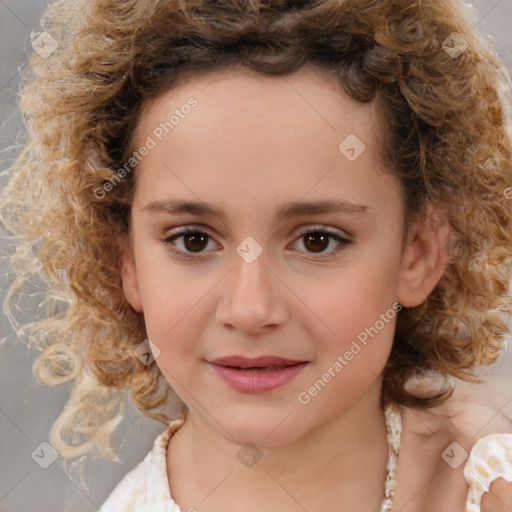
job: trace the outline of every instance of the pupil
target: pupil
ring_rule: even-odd
[[[195,250],[200,251],[202,250],[206,247],[207,243],[206,237],[202,234],[197,233],[193,233],[188,235],[185,237],[185,242],[184,242],[187,249],[187,250],[191,250],[193,253]],[[194,243],[190,244],[190,240],[200,240],[200,246],[194,245]]]
[[[318,252],[322,252],[328,245],[328,238],[322,234],[318,233],[313,233],[306,236],[306,241],[305,245],[309,250],[308,244],[313,241],[312,248],[314,250],[318,250]],[[320,247],[317,242],[315,245],[315,240],[320,242]]]

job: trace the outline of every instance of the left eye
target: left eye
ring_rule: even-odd
[[[209,241],[214,239],[210,235],[205,232],[198,229],[194,229],[186,228],[186,229],[176,233],[164,239],[163,242],[172,252],[181,254],[185,257],[193,257],[194,254],[201,254],[207,248]],[[323,254],[329,246],[333,239],[338,245],[325,254],[332,254],[336,253],[344,247],[341,246],[350,244],[351,240],[342,236],[337,232],[332,232],[323,228],[316,228],[304,229],[299,235],[298,240],[304,240],[303,244],[309,254]],[[175,247],[180,244],[176,244],[175,241],[181,239],[181,243],[182,247],[177,247],[177,249],[171,249],[170,245]]]
[[[321,227],[316,228],[309,228],[302,231],[299,236],[298,240],[304,240],[303,243],[304,247],[313,254],[322,253],[326,250],[332,240],[336,241],[338,244],[335,248],[325,254],[334,254],[343,249],[343,245],[347,245],[351,243],[351,240],[342,236],[337,232],[332,232]]]

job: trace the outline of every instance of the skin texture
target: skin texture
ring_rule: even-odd
[[[387,450],[384,416],[378,405],[381,391],[380,375],[391,349],[395,320],[391,320],[306,406],[296,396],[310,387],[350,347],[353,340],[397,302],[408,308],[422,303],[437,283],[447,262],[443,251],[447,233],[433,208],[411,227],[404,251],[402,245],[404,217],[400,184],[392,175],[381,172],[378,147],[379,111],[377,103],[360,104],[345,96],[336,83],[316,71],[305,69],[284,78],[264,77],[242,69],[235,68],[189,80],[147,105],[137,125],[135,146],[141,145],[156,127],[193,95],[199,105],[153,148],[136,169],[136,190],[131,211],[130,241],[121,239],[124,249],[121,263],[124,294],[134,309],[144,314],[148,336],[158,348],[157,365],[190,410],[184,426],[172,437],[167,453],[168,473],[172,495],[182,510],[257,512],[269,506],[283,511],[310,510],[336,510],[342,501],[344,511],[377,511],[384,496],[384,479]],[[271,355],[309,361],[298,377],[275,391],[250,395],[236,391],[223,382],[205,361],[234,354],[249,357]],[[284,202],[336,199],[368,206],[368,213],[322,213],[274,219],[277,210]],[[171,199],[205,202],[224,208],[227,218],[147,210],[147,204]],[[352,241],[344,246],[330,238],[328,243],[308,244],[300,229],[319,225]],[[164,242],[180,228],[193,225],[208,235],[199,255],[190,250],[202,245],[196,240],[186,246],[186,237]],[[350,134],[356,134],[366,149],[352,162],[337,147]],[[235,250],[249,236],[256,240],[263,252],[249,264]],[[236,453],[248,442],[261,457],[252,468],[242,464]],[[192,259],[180,257],[188,251]]]

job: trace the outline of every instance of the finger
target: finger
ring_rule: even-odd
[[[492,482],[492,483],[488,492],[483,495],[481,502],[481,512],[508,512],[512,511],[512,482],[505,481],[502,477]]]

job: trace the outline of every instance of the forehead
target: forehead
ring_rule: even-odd
[[[314,68],[303,68],[298,72],[284,76],[268,76],[236,67],[189,77],[145,105],[136,128],[134,147],[139,147],[151,137],[155,146],[137,167],[137,191],[156,200],[155,183],[171,192],[178,189],[192,199],[191,191],[224,201],[223,192],[232,191],[236,184],[246,195],[255,194],[283,197],[283,191],[289,191],[287,199],[296,200],[309,191],[321,193],[346,190],[350,196],[357,190],[374,187],[369,199],[382,200],[382,165],[379,141],[383,123],[377,102],[360,103],[349,97],[335,78]],[[191,97],[196,105],[189,108]]]
[[[347,130],[363,139],[366,146],[378,152],[385,121],[378,97],[373,101],[366,103],[357,102],[346,93],[336,77],[329,71],[314,64],[309,64],[290,74],[279,76],[266,75],[236,64],[218,70],[185,72],[178,82],[172,88],[145,102],[139,114],[133,139],[138,142],[171,119],[173,126],[162,134],[168,144],[181,135],[189,135],[193,128],[198,135],[198,122],[203,126],[215,124],[216,130],[210,131],[211,137],[231,131],[241,135],[240,127],[253,128],[265,128],[253,136],[269,133],[269,137],[279,134],[284,139],[288,133],[296,134],[300,126],[310,125],[310,133],[302,133],[312,139],[312,133],[330,131],[338,137],[348,134]],[[196,98],[198,105],[191,114],[179,112],[191,97]],[[172,120],[172,113],[181,114],[179,119]],[[181,122],[185,117],[190,118],[185,122]],[[276,122],[279,116],[282,123]],[[172,136],[167,136],[172,129]]]

